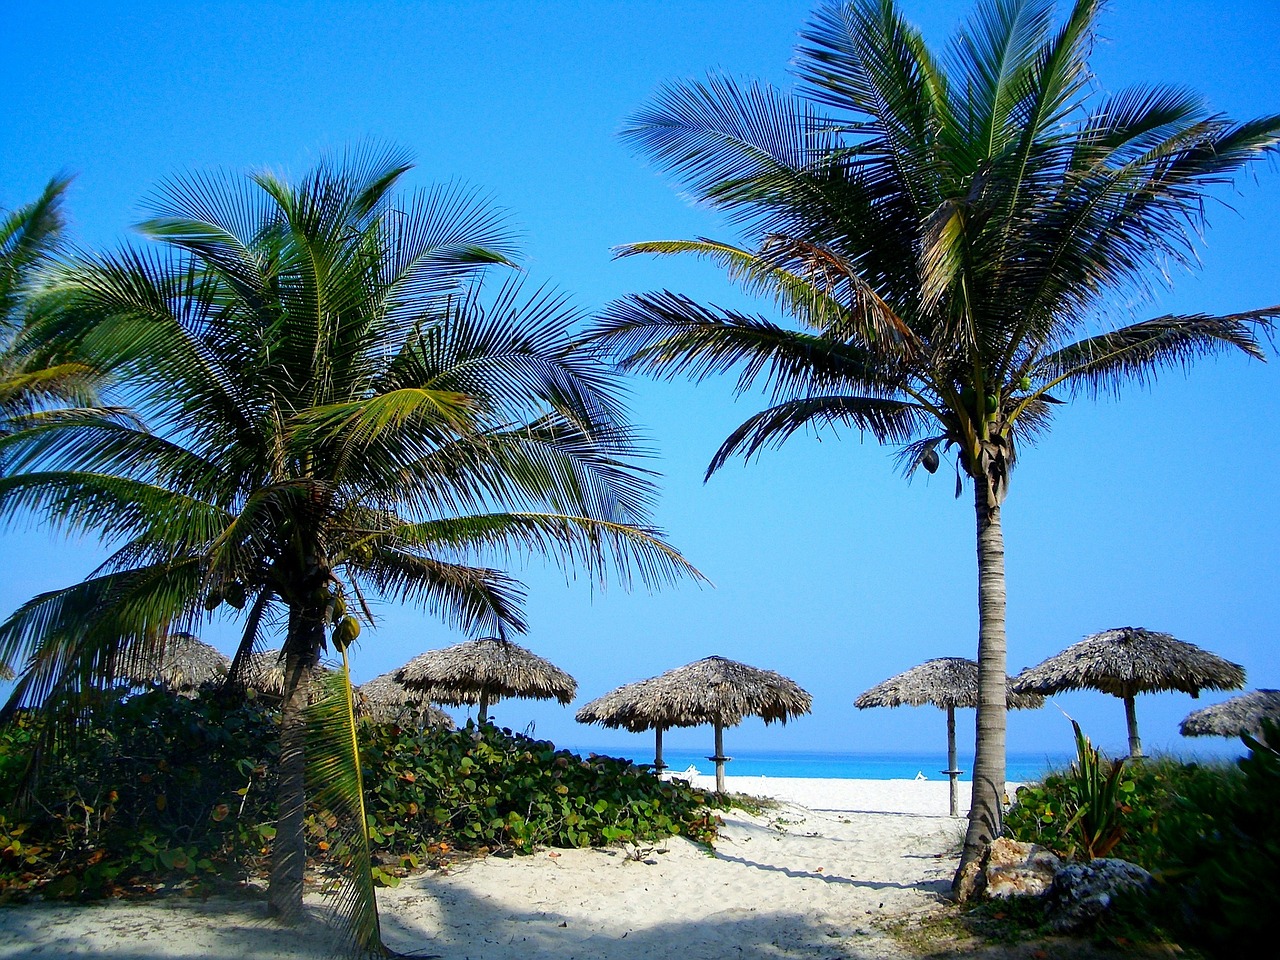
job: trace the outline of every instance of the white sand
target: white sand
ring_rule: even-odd
[[[621,849],[546,851],[518,858],[489,857],[417,877],[379,893],[385,940],[394,950],[455,960],[485,960],[679,957],[684,960],[901,956],[878,922],[891,917],[931,909],[949,885],[964,821],[947,818],[947,784],[939,781],[867,781],[729,777],[729,790],[780,798],[780,806],[758,817],[730,811],[713,855],[684,838],[673,838],[635,859]],[[206,903],[176,899],[77,906],[42,904],[0,908],[0,958],[92,956],[131,960],[152,957],[198,957],[285,960],[330,956],[332,945],[318,925],[285,931],[262,919],[261,903],[216,898]]]

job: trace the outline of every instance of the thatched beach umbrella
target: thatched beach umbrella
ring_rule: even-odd
[[[663,739],[664,725],[655,721],[645,707],[656,701],[656,694],[652,691],[659,678],[651,678],[624,685],[584,705],[575,716],[577,722],[639,732],[649,729],[655,730],[655,770],[660,774],[666,767],[663,758]]]
[[[230,659],[213,647],[188,633],[175,632],[170,634],[152,651],[134,654],[126,650],[122,652],[116,664],[115,675],[117,679],[132,684],[155,683],[164,688],[176,692],[192,692],[206,683],[225,678],[231,663]]]
[[[1237,689],[1244,685],[1245,675],[1242,667],[1170,635],[1137,627],[1120,627],[1089,636],[1035,667],[1024,670],[1013,680],[1013,689],[1020,693],[1053,694],[1064,690],[1095,689],[1124,699],[1131,757],[1142,757],[1134,700],[1137,693],[1179,690],[1197,697],[1202,689]]]
[[[421,727],[436,726],[454,729],[453,719],[443,711],[427,702],[424,694],[410,690],[394,679],[393,673],[385,673],[359,686],[356,690],[356,706],[360,714],[378,723],[397,723],[414,719]]]
[[[283,696],[285,689],[284,662],[281,648],[274,648],[250,653],[239,675],[244,687],[269,696]]]
[[[237,681],[242,687],[268,697],[283,697],[285,690],[284,661],[282,648],[271,648],[266,650],[249,653],[243,665],[239,668]],[[312,676],[313,685],[320,675],[328,672],[328,667],[317,666]],[[311,691],[308,698],[313,699],[319,695],[318,687]]]
[[[713,724],[715,732],[715,755],[708,758],[716,764],[716,789],[724,793],[724,764],[731,759],[723,754],[723,729],[735,726],[748,716],[759,716],[767,723],[786,720],[810,712],[812,697],[793,681],[780,674],[716,656],[712,656],[633,685],[625,696],[615,696],[628,688],[621,688],[583,708],[578,718],[591,717],[583,722],[598,722],[635,731]]]
[[[1246,733],[1256,738],[1261,738],[1263,721],[1268,720],[1280,724],[1280,690],[1260,689],[1236,696],[1222,702],[1194,711],[1180,722],[1180,731],[1183,736],[1214,736],[1235,738]]]
[[[950,779],[950,816],[958,817],[958,777],[955,729],[955,709],[960,708],[976,708],[978,704],[978,683],[979,667],[977,662],[965,658],[950,657],[932,659],[893,677],[867,690],[854,701],[858,709],[887,707],[932,705],[947,710],[948,768],[945,772]],[[1038,708],[1043,705],[1043,697],[1033,694],[1015,694],[1006,684],[1007,707],[1017,709]]]
[[[578,685],[574,678],[545,659],[516,644],[496,638],[481,638],[419,655],[392,674],[394,679],[413,690],[420,691],[431,701],[447,704],[479,704],[478,719],[482,723],[486,720],[489,705],[500,698],[555,699],[567,706],[573,699]]]

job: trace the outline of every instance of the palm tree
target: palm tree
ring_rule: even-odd
[[[972,481],[977,531],[980,691],[972,805],[961,869],[999,829],[1005,769],[1005,585],[1001,511],[1018,450],[1046,430],[1062,397],[1109,392],[1210,354],[1239,351],[1262,359],[1255,331],[1280,315],[1280,307],[1226,316],[1169,315],[1114,328],[1101,319],[1113,294],[1147,292],[1155,264],[1192,265],[1205,192],[1277,145],[1280,116],[1238,123],[1210,113],[1199,96],[1159,85],[1093,97],[1087,61],[1100,0],[1076,0],[1064,22],[1055,26],[1052,0],[994,0],[980,4],[943,55],[935,55],[891,0],[824,0],[803,33],[795,64],[803,88],[798,95],[719,77],[670,85],[624,130],[626,139],[681,179],[694,196],[744,226],[746,245],[700,240],[632,243],[620,254],[688,254],[714,261],[751,292],[771,296],[791,325],[697,303],[669,291],[632,296],[610,305],[593,335],[627,369],[696,380],[737,369],[739,393],[760,385],[772,402],[731,433],[710,462],[708,477],[733,456],[751,457],[803,430],[852,428],[900,448],[904,469],[937,470],[941,454],[954,454],[958,497],[963,476]]]
[[[288,918],[302,906],[306,764],[338,758],[347,776],[358,774],[343,719],[351,717],[350,690],[325,681],[330,755],[308,754],[305,711],[318,659],[330,640],[342,652],[372,616],[368,595],[419,604],[463,630],[523,631],[521,584],[499,570],[476,565],[481,558],[544,553],[600,579],[610,570],[655,585],[695,572],[647,523],[653,493],[606,368],[571,344],[570,328],[581,318],[559,295],[509,284],[482,300],[478,281],[486,266],[509,264],[507,230],[484,202],[456,188],[435,189],[398,203],[391,190],[411,165],[398,153],[366,151],[323,163],[295,184],[263,172],[246,179],[193,175],[167,182],[151,202],[155,216],[140,226],[155,245],[68,261],[48,283],[56,305],[38,326],[41,338],[110,372],[144,423],[130,424],[87,413],[0,437],[0,511],[32,511],[59,529],[97,533],[116,550],[85,582],[36,596],[0,624],[0,659],[25,664],[6,710],[43,703],[77,703],[130,657],[149,656],[170,628],[189,629],[216,615],[238,616],[244,626],[230,672],[235,680],[264,633],[282,632],[284,673],[278,830],[271,869],[270,903]],[[358,933],[361,944],[377,947],[376,914]]]

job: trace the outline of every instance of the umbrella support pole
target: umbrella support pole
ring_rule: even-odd
[[[1138,730],[1136,715],[1135,697],[1131,694],[1124,697],[1124,701],[1128,733],[1130,758],[1139,758],[1143,757],[1141,742]]]
[[[715,755],[706,759],[715,763],[716,773],[716,792],[723,795],[726,791],[724,765],[733,758],[724,755],[723,740],[723,724],[716,722],[715,727]]]
[[[667,768],[663,758],[663,727],[655,727],[655,752],[654,767],[655,773],[660,774]]]
[[[478,725],[483,726],[486,722],[489,703],[489,697],[487,688],[481,691],[479,699],[478,716]]]
[[[958,764],[957,757],[955,719],[955,707],[948,704],[947,711],[948,762],[948,769],[943,771],[949,778],[949,805],[950,816],[954,818],[959,817],[958,804],[958,777],[964,772],[957,768]]]

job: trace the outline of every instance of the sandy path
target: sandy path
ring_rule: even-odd
[[[872,921],[929,908],[948,886],[962,822],[935,814],[946,809],[946,784],[903,781],[804,781],[731,777],[730,789],[807,799],[807,807],[788,799],[759,817],[729,812],[714,854],[677,837],[635,859],[622,850],[568,850],[517,858],[490,857],[412,879],[380,894],[385,938],[393,949],[451,960],[485,960],[679,957],[685,960],[720,958],[889,958],[901,953]],[[176,900],[73,907],[38,905],[0,909],[0,958],[90,955],[125,960],[150,957],[215,957],[284,960],[329,956],[332,948],[320,929],[285,931],[261,920],[261,904],[216,900],[205,904]]]

